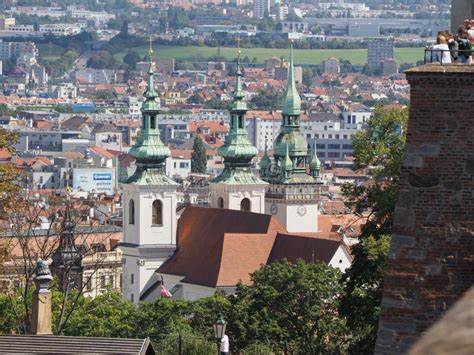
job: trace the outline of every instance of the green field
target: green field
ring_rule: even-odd
[[[367,50],[365,49],[302,49],[294,51],[295,64],[321,64],[321,60],[331,57],[335,57],[339,59],[349,60],[352,64],[361,65],[365,64],[367,60]],[[200,59],[204,60],[218,53],[218,49],[213,47],[185,46],[173,46],[155,45],[154,50],[154,56],[158,58],[172,57],[182,60],[193,60]],[[269,48],[245,48],[241,50],[243,57],[247,56],[251,60],[256,57],[257,63],[262,63],[267,58],[274,56],[289,56],[289,50]],[[423,59],[423,48],[395,48],[395,57],[399,64],[404,63],[416,63],[416,61]],[[128,50],[133,50],[138,52],[142,56],[146,55],[148,49],[147,45],[128,49],[114,55],[117,60],[121,61]],[[230,61],[235,58],[236,48],[220,47],[220,54]]]

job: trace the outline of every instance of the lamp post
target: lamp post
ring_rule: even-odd
[[[218,354],[219,352],[221,339],[222,339],[225,333],[226,327],[227,322],[223,319],[222,314],[219,314],[218,318],[214,324],[213,325],[214,335],[216,339],[218,346]]]

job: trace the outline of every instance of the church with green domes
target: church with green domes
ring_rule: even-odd
[[[282,103],[282,122],[279,134],[275,140],[274,147],[273,162],[268,156],[266,151],[260,165],[260,174],[262,179],[269,183],[265,199],[265,213],[275,215],[289,232],[317,232],[318,199],[320,195],[320,163],[315,152],[309,153],[306,139],[300,132],[301,99],[297,90],[294,75],[293,48],[291,47],[287,86]]]

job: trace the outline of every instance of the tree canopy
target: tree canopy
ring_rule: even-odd
[[[193,151],[191,159],[191,171],[194,173],[200,173],[205,174],[207,171],[207,154],[202,140],[198,135],[194,141],[193,147]]]
[[[345,284],[340,310],[341,314],[347,317],[348,324],[354,336],[349,348],[350,354],[365,354],[374,352],[383,288],[383,280],[387,259],[394,212],[398,191],[399,174],[404,152],[408,114],[407,110],[384,109],[378,106],[367,123],[367,128],[353,136],[354,156],[354,166],[356,171],[363,171],[371,175],[371,180],[365,184],[347,184],[343,186],[343,192],[347,206],[353,210],[355,214],[361,218],[368,218],[366,223],[362,229],[362,234],[359,238],[359,243],[352,248],[354,261],[343,277]]]

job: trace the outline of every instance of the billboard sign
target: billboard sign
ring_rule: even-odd
[[[114,191],[115,183],[115,173],[114,169],[98,169],[78,168],[73,169],[73,188],[79,190],[85,191],[89,193],[94,193],[99,194],[104,193],[107,195],[113,195]]]

